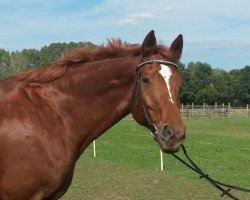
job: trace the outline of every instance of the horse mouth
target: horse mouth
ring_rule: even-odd
[[[151,132],[151,133],[154,139],[158,144],[162,152],[166,153],[167,154],[172,154],[178,152],[181,146],[183,141],[181,141],[175,142],[175,144],[170,146],[167,144],[171,141],[165,141],[161,139],[158,138],[162,136],[159,136],[157,130],[154,131]]]
[[[180,146],[176,148],[172,148],[166,149],[161,148],[161,151],[167,154],[172,154],[178,152],[180,148]]]

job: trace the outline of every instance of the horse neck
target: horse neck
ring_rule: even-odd
[[[57,82],[58,86],[64,95],[65,99],[60,107],[62,114],[67,117],[67,122],[70,122],[71,131],[70,132],[77,144],[78,151],[82,152],[91,142],[116,123],[121,119],[131,112],[131,108],[135,79],[135,67],[137,63],[137,59],[119,59],[94,63],[85,64],[85,66],[73,67],[69,67],[65,75]]]

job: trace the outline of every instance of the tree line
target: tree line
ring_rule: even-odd
[[[214,68],[210,64],[199,62],[191,62],[186,65],[182,63],[179,63],[180,73],[182,74],[184,81],[181,94],[181,102],[185,104],[189,103],[200,104],[204,103],[213,104],[216,102],[219,104],[226,104],[230,102],[232,106],[245,106],[246,104],[250,104],[250,66],[246,66],[241,69],[235,69],[228,71],[222,69]],[[94,48],[98,46],[90,42],[72,42],[68,43],[53,43],[47,46],[42,47],[40,50],[34,49],[24,49],[21,51],[14,51],[10,52],[0,48],[0,79],[4,79],[19,72],[39,67],[45,68],[49,66],[51,62],[62,57],[65,52],[78,47],[87,46],[90,48]]]

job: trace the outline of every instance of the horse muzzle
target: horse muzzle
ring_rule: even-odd
[[[157,141],[160,146],[162,151],[166,153],[173,153],[177,152],[180,148],[185,138],[185,127],[179,127],[178,130],[175,126],[167,124],[159,128],[157,128],[155,135],[155,140]]]

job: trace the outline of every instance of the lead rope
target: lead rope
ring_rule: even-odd
[[[236,200],[240,200],[234,196],[229,192],[232,190],[236,190],[246,192],[250,192],[250,189],[248,189],[240,187],[227,184],[222,183],[213,179],[209,177],[209,175],[203,172],[192,159],[188,156],[187,151],[184,146],[185,145],[181,145],[181,147],[185,156],[189,162],[190,163],[188,163],[175,154],[170,154],[173,156],[186,166],[200,175],[200,178],[204,178],[211,184],[222,192],[221,196],[222,198],[225,194],[226,195],[232,199]],[[226,189],[222,187],[222,186],[226,187]]]

